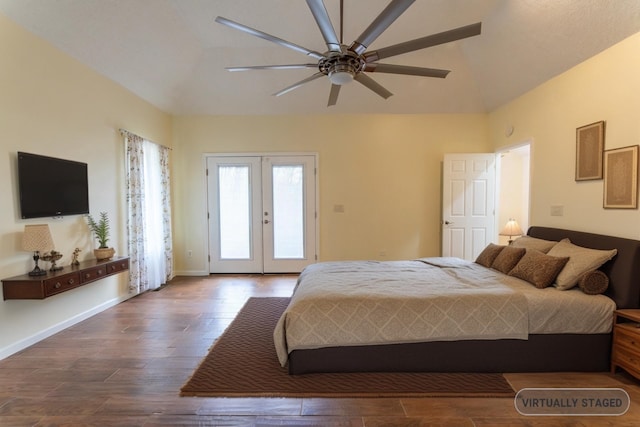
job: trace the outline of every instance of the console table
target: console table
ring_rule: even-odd
[[[67,266],[60,270],[54,272],[48,271],[46,275],[40,276],[31,276],[27,274],[16,276],[2,280],[4,300],[19,299],[43,299],[87,284],[111,275],[117,274],[129,269],[129,257],[115,257],[109,260],[103,261],[92,260],[83,262],[75,266]]]

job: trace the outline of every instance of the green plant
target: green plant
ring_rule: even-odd
[[[109,225],[109,219],[106,212],[100,212],[100,219],[96,222],[91,215],[87,215],[87,219],[89,227],[95,236],[98,241],[100,249],[104,248],[108,248],[107,243],[109,239],[109,234],[110,230]]]

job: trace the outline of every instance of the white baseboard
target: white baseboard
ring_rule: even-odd
[[[19,341],[4,348],[0,349],[0,360],[8,357],[24,349],[61,331],[91,317],[128,299],[136,295],[134,294],[118,297],[106,302],[46,329]]]
[[[210,273],[208,271],[198,270],[183,270],[181,271],[174,271],[173,273],[173,277],[180,276],[208,276]]]

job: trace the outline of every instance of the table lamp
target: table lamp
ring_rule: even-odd
[[[47,275],[46,270],[41,269],[38,265],[38,261],[40,258],[40,252],[45,252],[53,249],[54,245],[49,228],[48,224],[38,224],[34,225],[25,225],[22,243],[23,250],[28,251],[33,251],[33,257],[35,264],[34,269],[28,273],[31,276],[36,276]]]
[[[518,224],[517,221],[512,218],[510,218],[502,230],[498,235],[504,236],[508,236],[509,238],[508,244],[510,245],[513,241],[512,236],[520,236],[524,234],[522,230]]]

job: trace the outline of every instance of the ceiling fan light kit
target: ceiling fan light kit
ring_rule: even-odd
[[[318,64],[318,68],[320,72],[328,76],[332,84],[343,85],[351,82],[357,73],[362,71],[365,65],[364,61],[352,53],[348,52],[344,54],[332,54],[331,56],[321,59]]]
[[[353,81],[356,72],[348,67],[338,66],[328,74],[330,80],[332,84],[339,85],[344,85]]]
[[[316,59],[318,64],[263,65],[236,67],[227,67],[229,71],[265,70],[286,69],[316,68],[317,73],[273,94],[280,96],[316,79],[326,76],[332,84],[329,96],[328,106],[336,105],[341,86],[355,80],[385,99],[393,94],[380,85],[367,75],[374,72],[437,78],[445,78],[450,71],[438,69],[379,63],[379,60],[470,37],[481,34],[481,23],[473,24],[375,50],[367,52],[367,48],[403,13],[413,4],[415,0],[392,0],[387,6],[352,44],[347,47],[343,42],[343,0],[340,1],[340,36],[338,37],[322,0],[305,0],[319,28],[328,49],[326,53],[320,53],[261,31],[219,16],[215,20],[216,22],[299,52]]]

